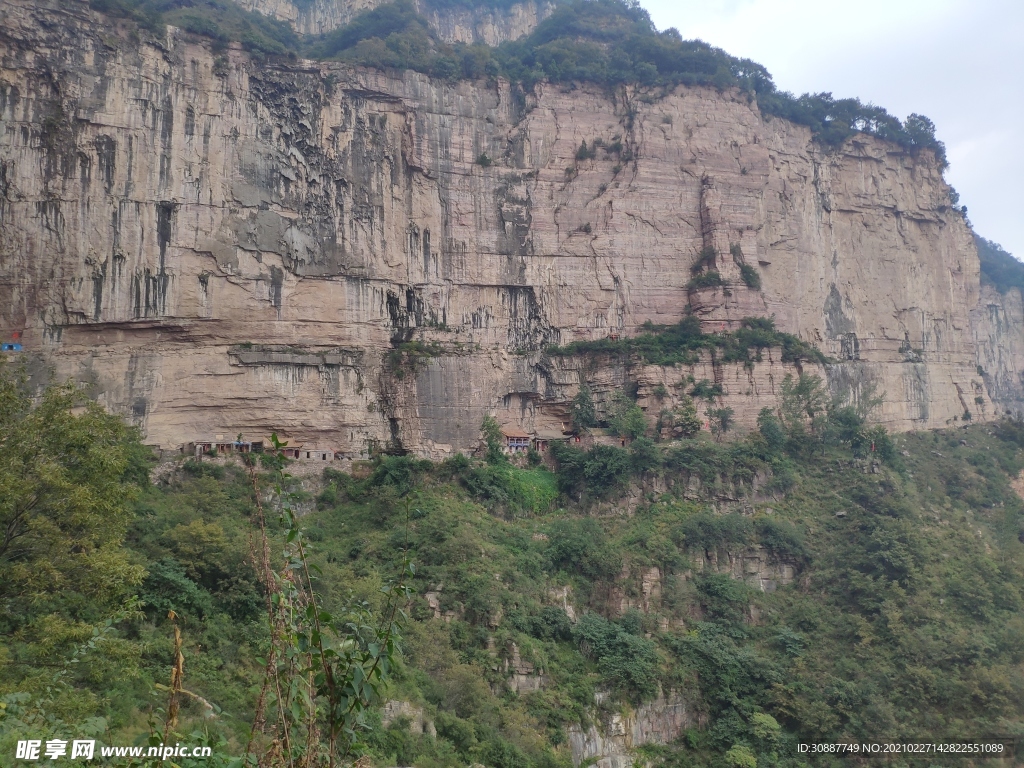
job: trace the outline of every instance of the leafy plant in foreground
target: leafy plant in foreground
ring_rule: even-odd
[[[279,482],[273,490],[287,525],[284,564],[276,571],[272,567],[259,479],[251,453],[246,458],[256,507],[253,557],[268,597],[267,612],[271,630],[271,644],[243,764],[269,767],[283,763],[298,766],[332,766],[347,759],[363,742],[367,726],[365,716],[370,707],[381,702],[384,684],[391,675],[397,654],[398,621],[403,615],[398,605],[406,603],[411,593],[406,581],[415,574],[407,555],[404,559],[402,578],[398,584],[384,587],[386,602],[380,617],[375,616],[366,601],[350,601],[337,616],[325,610],[313,584],[316,568],[308,562],[309,547],[290,503]],[[276,453],[285,446],[274,434],[272,438]]]

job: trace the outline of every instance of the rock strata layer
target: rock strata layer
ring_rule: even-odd
[[[594,765],[600,768],[630,768],[638,761],[634,749],[646,745],[665,745],[680,737],[686,729],[696,727],[700,721],[691,702],[680,694],[660,695],[655,699],[641,705],[636,711],[607,713],[586,730],[575,724],[568,728],[568,738],[572,759],[575,766],[583,764]]]
[[[484,44],[494,46],[529,34],[554,9],[554,3],[543,0],[528,0],[494,8],[453,6],[441,8],[427,0],[414,0],[413,5],[442,40],[451,43]],[[306,2],[291,0],[235,0],[244,8],[287,23],[300,34],[321,35],[348,24],[360,13],[381,6],[384,0],[313,0]]]
[[[732,328],[744,316],[763,315],[840,362],[815,371],[848,397],[884,396],[874,418],[895,430],[945,426],[964,417],[984,418],[1021,397],[1021,305],[979,298],[979,266],[973,240],[930,153],[914,156],[863,134],[826,153],[802,126],[763,117],[744,93],[680,87],[666,93],[539,85],[529,94],[506,82],[445,84],[416,73],[387,73],[328,63],[255,63],[236,47],[223,55],[173,29],[158,40],[146,40],[77,4],[1,0],[0,57],[0,332],[21,332],[26,356],[85,383],[103,404],[134,419],[152,443],[168,448],[216,434],[262,436],[274,430],[295,444],[326,447],[354,459],[379,445],[435,457],[474,448],[485,413],[529,433],[559,431],[582,379],[592,383],[599,400],[632,380],[653,425],[667,395],[670,408],[690,375],[722,386],[715,407],[732,407],[739,427],[752,427],[761,408],[775,406],[782,378],[800,370],[770,349],[755,364],[723,363],[707,355],[689,369],[590,362],[545,354],[547,345],[637,334],[645,322],[673,323],[693,310],[708,330]],[[713,252],[708,262],[727,283],[695,290],[690,268]],[[743,268],[760,276],[759,291],[743,284]]]

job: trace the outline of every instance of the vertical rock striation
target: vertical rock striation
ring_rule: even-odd
[[[795,366],[770,353],[751,369],[705,357],[693,372],[610,366],[586,373],[583,361],[546,356],[548,344],[635,334],[646,321],[671,324],[693,310],[707,329],[728,328],[747,315],[774,316],[778,327],[816,345],[839,362],[823,372],[838,393],[885,395],[876,417],[893,430],[945,426],[969,411],[987,418],[994,410],[977,368],[979,337],[969,322],[979,296],[979,268],[973,241],[929,152],[913,156],[861,134],[833,153],[819,148],[804,127],[763,117],[743,93],[681,87],[666,93],[539,85],[530,94],[505,82],[441,83],[415,73],[387,73],[328,63],[255,63],[234,47],[223,58],[176,30],[147,42],[78,4],[0,0],[5,23],[0,33],[0,321],[4,331],[23,331],[27,352],[87,384],[102,402],[136,421],[152,442],[169,448],[212,433],[257,435],[275,429],[294,441],[329,446],[352,458],[378,444],[438,457],[474,446],[485,413],[531,430],[560,428],[583,374],[610,389],[623,377],[636,379],[653,424],[657,390],[689,375],[718,382],[740,425],[750,426]],[[726,280],[726,286],[692,287],[691,268],[703,260]],[[1016,370],[1017,350],[996,339],[983,354],[1007,357],[997,370]],[[760,291],[742,283],[743,267],[761,276]],[[1018,397],[1007,378],[999,397]]]
[[[984,377],[986,389],[1000,412],[1020,418],[1024,415],[1024,305],[1019,290],[1014,288],[1003,294],[988,285],[982,285],[979,304],[971,311],[971,325],[977,350],[978,374]]]
[[[427,21],[440,38],[449,43],[479,43],[495,46],[528,34],[553,11],[554,3],[546,0],[527,0],[510,4],[506,7],[466,7],[454,6],[439,8],[428,0],[415,0],[414,7]],[[243,8],[289,23],[299,34],[320,35],[350,23],[360,13],[383,5],[383,0],[236,0]]]

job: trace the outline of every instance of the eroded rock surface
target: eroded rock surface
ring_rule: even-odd
[[[133,42],[132,32],[78,4],[1,0],[0,66],[0,332],[22,331],[26,354],[86,383],[101,402],[135,420],[152,443],[171,448],[214,433],[264,435],[273,430],[292,442],[330,447],[349,459],[386,444],[436,458],[473,447],[485,413],[528,430],[559,430],[583,376],[607,392],[632,376],[652,422],[687,375],[719,383],[740,427],[752,426],[761,407],[774,405],[782,377],[799,369],[770,351],[751,367],[706,357],[690,370],[583,366],[582,361],[545,355],[548,344],[636,334],[644,322],[674,323],[692,309],[710,330],[732,327],[744,316],[761,313],[841,362],[822,372],[837,392],[884,394],[877,418],[893,430],[945,426],[970,409],[977,419],[992,416],[969,316],[979,298],[979,266],[973,242],[930,153],[912,156],[862,134],[831,154],[814,145],[806,128],[762,116],[743,93],[684,87],[662,94],[539,85],[529,94],[505,82],[443,84],[413,72],[397,75],[327,63],[255,63],[235,47],[219,58],[203,43],[171,29],[164,39]],[[729,288],[690,289],[691,267],[709,247]],[[984,355],[1003,355],[1000,397],[1013,399],[1018,352],[997,339]],[[743,262],[759,271],[764,288],[755,292],[739,281]],[[1009,334],[1018,317],[1004,307]],[[585,140],[594,155],[575,159]]]
[[[983,377],[986,389],[999,411],[1020,418],[1024,413],[1024,306],[1019,289],[1013,288],[1002,294],[989,285],[983,285],[981,291],[980,301],[971,314],[971,325],[975,339],[979,370],[979,376]]]
[[[409,731],[416,735],[426,734],[432,737],[436,737],[436,729],[432,720],[428,719],[422,707],[418,706],[406,701],[398,700],[390,700],[385,702],[381,714],[382,725],[386,728],[394,723],[404,721],[408,726]]]
[[[530,0],[511,4],[506,8],[471,8],[455,6],[441,8],[427,0],[414,0],[413,5],[442,39],[450,43],[481,43],[494,46],[529,34],[554,9],[554,2]],[[236,0],[243,8],[289,23],[299,34],[320,35],[349,23],[360,13],[381,6],[387,0],[312,0],[308,2],[292,0]]]
[[[738,551],[723,549],[714,549],[691,551],[690,556],[697,571],[707,571],[728,575],[732,578],[743,581],[752,587],[764,592],[774,592],[778,587],[790,585],[795,580],[798,570],[796,565],[772,556],[764,547],[754,546]]]
[[[630,768],[634,763],[633,749],[648,744],[667,744],[680,736],[686,729],[697,726],[697,715],[691,703],[679,694],[660,695],[655,699],[642,705],[634,711],[607,713],[585,731],[578,725],[570,726],[568,733],[573,763],[577,766],[586,761],[601,768]]]

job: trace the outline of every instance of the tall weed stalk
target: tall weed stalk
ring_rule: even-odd
[[[271,633],[264,674],[245,754],[239,764],[261,768],[329,768],[351,762],[362,749],[366,728],[365,713],[382,700],[384,689],[395,665],[400,623],[406,618],[401,606],[407,603],[412,593],[408,583],[415,573],[406,549],[399,581],[383,587],[384,605],[378,616],[367,602],[350,599],[338,613],[329,613],[314,586],[320,571],[310,560],[311,545],[306,541],[290,495],[283,487],[287,474],[276,468],[271,496],[287,528],[285,547],[279,565],[275,569],[267,530],[264,497],[254,455],[247,454],[246,463],[255,501],[254,525],[250,541],[250,555],[266,595],[266,607]],[[266,464],[279,467],[284,444],[273,435],[274,453]]]

